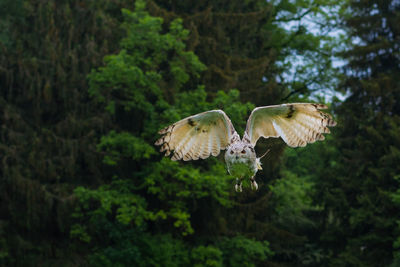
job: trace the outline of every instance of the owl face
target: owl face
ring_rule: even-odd
[[[255,152],[253,147],[248,143],[238,142],[239,143],[232,144],[232,145],[228,147],[226,154],[227,157],[237,159],[237,160],[240,159],[247,158],[245,159],[254,158],[255,156]]]
[[[253,148],[250,143],[240,141],[234,143],[229,146],[225,154],[225,160],[227,165],[227,169],[230,174],[236,177],[241,179],[245,177],[253,177],[257,171],[257,164],[256,155]]]

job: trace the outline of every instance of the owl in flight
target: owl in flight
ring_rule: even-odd
[[[161,138],[156,141],[155,145],[161,146],[160,152],[166,151],[165,156],[173,154],[171,160],[197,160],[219,155],[220,151],[226,149],[225,158],[228,172],[236,178],[235,190],[242,192],[242,181],[245,177],[250,179],[252,189],[257,190],[258,186],[254,178],[257,171],[261,169],[260,158],[257,158],[254,148],[259,138],[281,137],[290,147],[303,147],[318,140],[325,140],[323,133],[330,133],[328,126],[335,126],[336,123],[329,114],[319,111],[319,109],[327,109],[326,105],[309,103],[292,103],[287,104],[259,107],[255,108],[248,119],[243,138],[239,137],[227,115],[221,110],[211,110],[185,118],[159,131]]]

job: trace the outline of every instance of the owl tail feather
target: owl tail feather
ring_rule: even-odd
[[[258,170],[262,170],[261,164],[262,165],[260,160],[266,155],[267,155],[270,150],[269,148],[262,156],[256,159],[257,168]]]

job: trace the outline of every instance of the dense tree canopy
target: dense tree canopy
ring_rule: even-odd
[[[392,201],[392,195],[397,189],[399,185],[397,176],[400,172],[399,165],[394,162],[400,162],[399,146],[400,86],[399,80],[400,70],[400,59],[398,55],[400,40],[400,4],[395,1],[378,1],[371,6],[362,1],[350,2],[343,14],[343,20],[347,28],[347,32],[353,43],[351,48],[343,53],[343,57],[347,59],[349,63],[345,69],[346,77],[341,85],[349,92],[349,96],[344,103],[337,107],[338,116],[342,118],[337,147],[339,151],[339,170],[335,179],[337,193],[343,196],[340,201],[346,208],[340,207],[341,224],[340,235],[344,237],[345,243],[340,242],[340,251],[337,251],[340,264],[351,264],[359,266],[367,266],[390,265],[393,255],[393,244],[396,234],[399,206]],[[338,209],[337,205],[328,201],[328,205]],[[335,211],[332,216],[337,216]]]
[[[71,1],[3,0],[0,6],[0,264],[11,266],[350,266],[396,266],[400,260],[400,232],[398,215],[400,207],[399,171],[400,153],[400,70],[399,45],[400,5],[395,1],[342,1],[333,3],[327,0],[277,1],[139,1]],[[328,101],[339,125],[326,140],[297,149],[288,149],[280,139],[262,140],[256,149],[259,156],[269,148],[271,152],[263,159],[263,171],[256,175],[259,191],[244,190],[240,195],[233,190],[234,178],[227,174],[222,154],[202,161],[176,162],[162,156],[154,145],[161,128],[187,116],[211,109],[224,109],[241,135],[248,116],[254,106],[292,102]],[[334,56],[344,61],[342,70],[331,67]],[[347,96],[343,99],[320,97],[334,94],[333,89]],[[330,34],[331,30],[344,32],[340,37]]]

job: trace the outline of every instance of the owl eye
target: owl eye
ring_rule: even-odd
[[[230,154],[234,154],[233,149],[232,151],[231,149]]]
[[[246,153],[245,149],[240,152],[243,154],[245,154]]]

